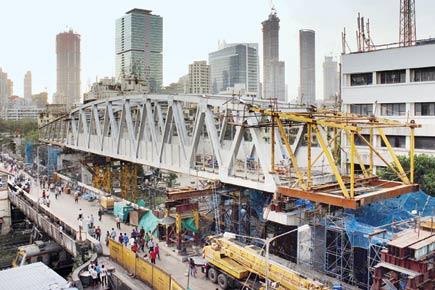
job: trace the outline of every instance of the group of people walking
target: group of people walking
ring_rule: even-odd
[[[106,246],[109,246],[109,239],[116,240],[121,244],[127,247],[130,247],[131,250],[136,253],[144,253],[143,257],[150,259],[151,263],[156,264],[156,259],[160,259],[160,249],[158,244],[151,233],[145,231],[142,227],[139,231],[136,226],[132,231],[130,235],[120,232],[118,236],[116,231],[113,227],[110,233],[108,230],[106,233]]]
[[[94,287],[98,286],[99,283],[101,283],[101,286],[105,288],[106,287],[108,286],[108,278],[107,280],[108,273],[107,268],[106,270],[105,265],[101,265],[101,267],[98,263],[98,260],[94,261],[96,262],[91,262],[88,267],[88,271],[92,279],[92,286]]]

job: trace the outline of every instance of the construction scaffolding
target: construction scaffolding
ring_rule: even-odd
[[[315,227],[313,227],[313,253],[324,251],[323,269],[319,269],[316,263],[312,265],[313,269],[322,271],[346,283],[365,289],[370,289],[372,284],[376,266],[381,260],[381,253],[396,234],[405,230],[418,227],[421,220],[433,215],[433,208],[435,208],[435,198],[421,192],[417,192],[404,195],[394,199],[377,202],[357,210],[340,210],[326,214],[323,219],[324,241],[316,242]]]
[[[351,244],[351,241],[346,232],[345,227],[344,220],[342,215],[327,215],[325,218],[325,238],[324,238],[326,245],[324,271],[328,274],[342,281],[352,285],[356,284],[354,276],[354,250]]]
[[[121,197],[126,200],[131,201],[135,203],[138,195],[138,176],[139,170],[140,165],[131,162],[121,161],[120,174],[120,179]]]

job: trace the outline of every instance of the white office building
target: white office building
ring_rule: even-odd
[[[342,55],[341,60],[342,65],[341,92],[344,111],[366,115],[374,115],[404,122],[415,120],[416,124],[421,124],[421,128],[415,128],[415,144],[416,154],[424,153],[429,154],[435,154],[435,39],[425,41],[418,41],[416,46],[389,48],[366,52],[351,53]],[[385,129],[388,140],[398,154],[408,154],[410,146],[409,129],[401,128]],[[380,136],[375,136],[375,146],[385,153],[384,158],[389,156]],[[368,148],[361,143],[358,148],[362,150],[362,157],[368,165]],[[375,165],[380,165],[381,161],[375,157],[374,161]]]

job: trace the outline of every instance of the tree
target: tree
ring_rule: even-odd
[[[414,182],[420,185],[421,189],[432,196],[435,196],[435,157],[424,154],[415,155],[414,162]],[[378,175],[380,178],[390,180],[396,180],[398,179],[397,175],[393,172],[387,166],[387,168],[379,170]],[[410,169],[410,164],[408,156],[399,156],[399,160],[404,170],[408,173]]]

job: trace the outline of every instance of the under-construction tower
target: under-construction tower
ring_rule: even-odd
[[[410,46],[415,45],[416,39],[416,29],[415,6],[415,0],[401,0],[400,11],[400,29],[399,40],[400,46]]]

